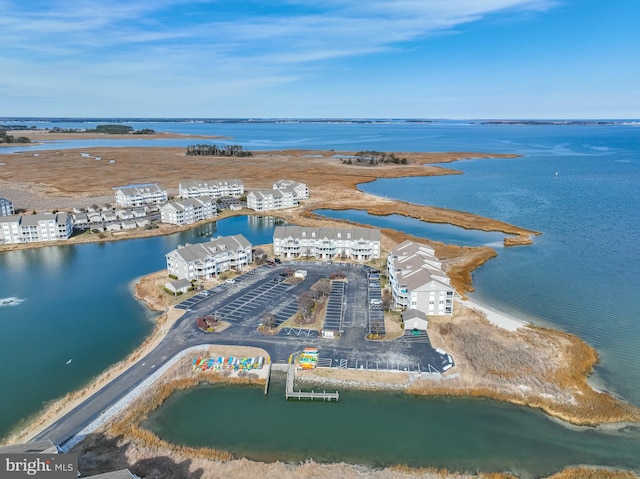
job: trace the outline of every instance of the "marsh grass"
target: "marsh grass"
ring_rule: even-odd
[[[442,347],[454,357],[456,366],[439,381],[415,380],[408,389],[410,393],[424,395],[473,396],[490,398],[541,409],[548,414],[575,425],[590,426],[607,423],[635,422],[640,420],[640,408],[593,389],[587,380],[598,360],[595,350],[575,336],[567,333],[534,326],[524,327],[515,332],[509,332],[494,326],[476,312],[468,309],[458,303],[452,319],[433,319],[430,323],[430,337],[435,347]]]

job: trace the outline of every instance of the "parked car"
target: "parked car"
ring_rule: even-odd
[[[373,305],[381,305],[383,303],[382,299],[376,298],[371,298],[370,300],[370,304]]]
[[[228,284],[235,284],[235,279],[229,279],[225,280],[225,283]]]

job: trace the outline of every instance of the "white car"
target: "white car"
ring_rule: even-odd
[[[225,280],[225,283],[228,284],[235,284],[235,279],[229,279]]]
[[[370,299],[370,304],[373,305],[381,305],[383,303],[382,299],[377,299],[378,298],[374,299]]]

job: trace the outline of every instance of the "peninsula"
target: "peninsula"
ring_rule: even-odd
[[[428,222],[446,223],[470,229],[504,232],[506,245],[529,244],[538,232],[468,213],[413,204],[365,194],[356,186],[381,178],[389,178],[461,174],[456,169],[443,166],[463,159],[505,157],[518,161],[517,156],[466,152],[456,153],[400,153],[406,164],[379,164],[372,168],[350,165],[339,158],[355,152],[313,151],[298,150],[254,153],[251,159],[231,157],[186,156],[184,149],[176,148],[121,148],[66,149],[19,153],[3,157],[0,169],[0,196],[12,196],[17,208],[27,211],[61,210],[113,201],[112,185],[140,182],[156,182],[174,186],[186,178],[208,177],[214,168],[218,177],[242,177],[250,189],[266,188],[283,176],[305,182],[314,193],[299,208],[268,212],[300,226],[335,226],[345,223],[319,217],[313,211],[317,209],[355,209],[378,215],[398,214]],[[515,331],[468,304],[457,303],[455,317],[432,321],[429,334],[434,345],[446,349],[456,358],[456,366],[436,384],[428,380],[410,381],[407,375],[401,388],[412,394],[470,396],[482,396],[543,409],[547,413],[576,425],[594,425],[640,420],[640,412],[634,406],[592,389],[586,380],[598,358],[594,350],[573,335],[519,323]],[[382,250],[388,252],[396,244],[407,239],[427,244],[433,248],[460,295],[473,290],[471,272],[497,254],[492,248],[448,245],[414,237],[398,231],[382,230]],[[180,317],[167,302],[156,301],[157,291],[147,278],[138,289],[139,297],[163,313],[152,338],[138,351],[83,392],[75,393],[65,408],[59,400],[56,411],[45,412],[32,431],[23,431],[15,440],[30,436],[88,396],[88,392],[107,383],[148,352],[162,339],[159,331]],[[188,228],[163,225],[159,229],[106,235],[100,238],[88,233],[72,237],[63,244],[97,241],[107,241],[169,233]],[[308,375],[307,380],[333,384],[362,382],[364,387],[387,382],[386,376],[362,378],[350,370],[348,374]],[[141,450],[161,456],[164,450],[146,434],[124,437]],[[182,381],[164,389],[165,397],[180,384],[195,384],[183,368],[176,378]],[[0,251],[48,245],[49,244],[1,245]],[[172,449],[171,454],[177,461],[191,453]],[[122,429],[108,430],[103,431],[106,438],[117,436]],[[204,451],[199,453],[203,459],[217,457]],[[543,371],[532,367],[535,363],[546,365]],[[106,158],[114,161],[97,161],[93,158]],[[224,214],[248,214],[244,211]]]

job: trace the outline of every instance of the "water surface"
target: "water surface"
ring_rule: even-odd
[[[570,464],[605,465],[640,470],[640,437],[636,434],[630,437],[629,431],[606,433],[593,430],[572,430],[548,419],[540,412],[486,400],[425,398],[385,392],[341,391],[339,403],[286,401],[284,397],[284,381],[271,381],[269,395],[265,397],[262,388],[205,386],[174,394],[165,404],[151,414],[144,426],[170,442],[195,447],[211,447],[230,451],[237,457],[247,457],[260,461],[284,460],[295,463],[310,459],[323,462],[346,462],[380,467],[395,464],[405,464],[416,467],[426,466],[467,471],[507,471],[527,478],[550,474]]]

